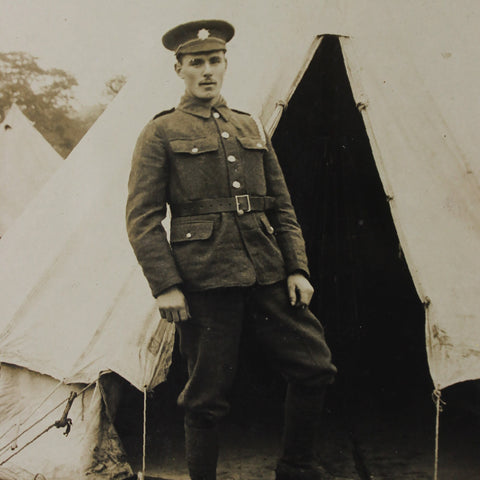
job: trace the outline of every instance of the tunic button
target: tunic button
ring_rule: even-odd
[[[259,148],[262,148],[263,147],[262,143],[257,143],[257,145],[255,145]]]
[[[198,153],[198,151],[199,151],[197,147],[193,147],[195,148],[192,148],[191,152],[194,153]]]
[[[227,158],[228,161],[232,163],[236,161],[236,157],[233,155],[229,155]]]
[[[241,187],[241,185],[239,181],[234,181],[232,184],[233,187],[237,189]]]
[[[226,139],[228,139],[230,136],[231,135],[227,132],[225,131],[221,133],[221,136]]]
[[[192,237],[192,233],[189,232],[185,234],[186,238],[191,238]]]
[[[218,112],[214,112],[213,115],[214,118],[217,119],[221,116],[220,115]]]

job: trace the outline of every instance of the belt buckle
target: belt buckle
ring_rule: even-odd
[[[237,195],[235,196],[236,208],[238,215],[242,215],[245,213],[251,212],[251,207],[250,198],[248,194],[243,194],[245,195]],[[241,208],[243,207],[242,202],[244,199],[246,202],[246,208]]]

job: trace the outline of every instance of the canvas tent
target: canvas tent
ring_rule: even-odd
[[[428,1],[380,2],[360,1],[262,2],[261,6],[216,4],[202,11],[201,16],[222,17],[234,23],[238,32],[229,49],[230,65],[224,92],[230,105],[257,114],[271,135],[323,38],[328,34],[338,36],[354,97],[364,121],[374,156],[401,243],[420,301],[425,304],[427,349],[433,388],[440,390],[458,382],[480,378],[479,345],[480,197],[477,129],[480,116],[480,73],[471,60],[478,55],[477,37],[478,7],[472,2],[457,3]],[[52,478],[81,478],[88,471],[91,478],[121,478],[129,473],[108,416],[108,391],[99,379],[104,373],[115,372],[143,391],[163,381],[169,365],[173,331],[170,326],[159,323],[148,288],[129,246],[124,227],[124,207],[131,152],[140,128],[158,111],[175,106],[183,87],[173,75],[171,55],[160,50],[157,36],[151,50],[141,43],[138,71],[36,199],[0,241],[0,346],[2,407],[13,413],[2,417],[0,437],[8,442],[11,425],[21,432],[27,413],[36,419],[61,397],[92,383],[72,409],[73,430],[66,441],[54,429],[9,461]],[[101,445],[98,434],[108,441],[114,462],[94,458],[93,445]],[[188,18],[163,14],[160,31]],[[63,441],[65,450],[47,448],[53,443]],[[157,346],[148,342],[156,330]],[[38,407],[52,390],[56,394]],[[95,430],[96,442],[85,432]]]
[[[61,166],[63,159],[36,129],[31,121],[25,116],[17,105],[13,104],[0,124],[0,238],[53,173]]]

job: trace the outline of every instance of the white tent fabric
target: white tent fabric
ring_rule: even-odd
[[[18,106],[14,103],[0,124],[0,238],[53,173],[61,166],[63,159],[37,130],[31,121],[27,119]]]
[[[375,159],[391,208],[396,228],[418,293],[426,308],[426,332],[429,367],[436,388],[440,389],[461,381],[480,378],[480,275],[480,161],[478,151],[477,131],[480,126],[480,69],[472,69],[472,58],[478,58],[478,6],[468,2],[454,5],[440,2],[432,4],[426,2],[420,7],[407,1],[405,7],[411,9],[409,13],[398,12],[391,4],[383,10],[382,35],[389,36],[388,41],[372,38],[370,42],[356,42],[355,36],[341,41],[356,101],[365,106],[362,111]],[[397,21],[402,28],[391,28]]]
[[[119,98],[115,106],[101,118],[68,158],[63,166],[1,241],[1,314],[2,332],[0,336],[1,361],[25,367],[67,382],[91,383],[102,372],[112,370],[123,376],[138,388],[155,386],[158,367],[161,382],[163,372],[158,359],[163,349],[154,355],[148,350],[148,340],[157,328],[159,315],[153,308],[153,302],[125,235],[124,208],[129,159],[137,133],[128,123],[134,120],[130,108]],[[166,326],[171,338],[172,327]],[[118,160],[123,157],[123,165]]]
[[[426,306],[426,329],[429,366],[435,388],[442,389],[457,382],[480,378],[480,207],[478,139],[480,112],[480,71],[472,60],[479,54],[478,32],[479,8],[476,2],[418,1],[273,1],[200,4],[190,17],[222,17],[236,24],[237,34],[229,47],[229,68],[224,94],[231,106],[257,114],[272,134],[284,106],[292,95],[322,35],[339,35],[354,96],[363,116],[376,161],[406,258],[419,295]],[[91,383],[103,372],[116,371],[139,389],[151,388],[163,380],[169,365],[173,328],[161,323],[156,350],[149,349],[149,340],[159,324],[150,293],[129,246],[124,225],[124,208],[131,153],[140,128],[158,111],[176,105],[183,86],[174,75],[172,55],[161,51],[159,35],[151,38],[152,48],[143,42],[134,52],[142,67],[65,162],[63,166],[0,241],[0,362],[20,366],[66,382]],[[165,11],[154,31],[162,32],[175,23],[189,19]]]
[[[33,480],[34,474],[41,473],[46,479],[69,480],[87,477],[97,479],[124,478],[132,474],[131,466],[127,462],[116,432],[111,421],[111,416],[105,398],[107,391],[111,397],[117,392],[111,388],[111,383],[101,381],[95,386],[86,388],[82,385],[67,386],[49,377],[14,365],[2,364],[0,374],[0,410],[2,414],[2,422],[0,430],[0,478],[4,479],[6,474],[17,474],[6,477],[18,480]],[[42,432],[61,419],[62,415],[71,392],[78,395],[68,412],[67,418],[72,421],[70,432],[64,424],[60,429],[53,427],[40,436]],[[32,446],[21,448],[33,440]],[[10,456],[11,459],[2,465]]]

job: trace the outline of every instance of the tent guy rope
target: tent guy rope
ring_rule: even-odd
[[[141,474],[138,475],[138,480],[142,480],[145,478],[146,462],[146,439],[147,417],[147,386],[145,386],[143,390],[143,422],[142,445],[142,469]]]
[[[446,402],[441,399],[441,390],[436,388],[433,392],[432,396],[436,406],[436,414],[435,437],[435,447],[434,470],[434,480],[438,480],[438,474],[439,452],[439,438],[440,418],[440,414],[443,410],[443,406]]]
[[[2,434],[0,436],[0,440],[2,439],[11,431],[12,431],[17,425],[18,429],[26,423],[44,404],[58,389],[58,388],[65,383],[63,381],[59,381],[55,386],[50,392],[49,394],[45,396],[41,402],[36,406],[25,416],[23,420],[13,425]],[[0,453],[4,449],[0,448]],[[64,400],[62,404],[66,401]],[[57,408],[59,407],[55,407],[55,409]]]
[[[39,424],[56,410],[66,403],[64,411],[60,419],[51,424],[20,448],[16,449],[15,452],[4,460],[0,462],[0,467],[6,463],[12,458],[17,455],[27,447],[33,443],[54,427],[59,428],[66,427],[64,434],[67,437],[71,429],[72,421],[68,418],[68,414],[73,403],[76,398],[81,395],[89,388],[97,382],[97,380],[95,380],[78,392],[71,391],[70,396],[60,402],[40,418],[31,425],[21,432],[14,438],[10,440],[7,444],[0,448],[0,454],[10,448],[14,444],[25,434]]]

